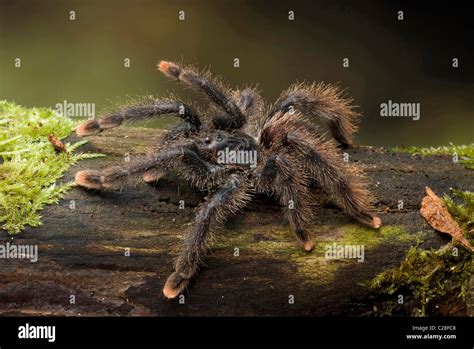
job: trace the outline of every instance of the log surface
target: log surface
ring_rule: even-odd
[[[35,264],[25,260],[0,260],[0,314],[5,315],[142,316],[210,315],[227,316],[258,315],[362,315],[371,309],[365,302],[366,290],[358,284],[386,269],[400,264],[409,246],[422,234],[425,247],[442,245],[449,239],[433,231],[418,213],[426,184],[440,196],[453,187],[474,192],[472,172],[453,162],[450,156],[421,157],[391,152],[380,148],[360,147],[348,151],[351,161],[357,162],[369,176],[372,190],[378,198],[377,208],[385,226],[399,227],[407,233],[402,237],[370,231],[374,239],[359,241],[357,237],[348,238],[350,229],[364,229],[330,204],[318,206],[318,220],[310,228],[318,247],[310,254],[306,254],[296,243],[276,204],[264,198],[259,198],[243,212],[229,220],[213,240],[207,265],[185,295],[184,302],[166,300],[161,293],[164,282],[173,269],[173,260],[193,219],[195,206],[204,199],[184,184],[166,178],[155,185],[133,184],[120,191],[95,193],[75,188],[57,205],[47,207],[43,212],[43,226],[29,229],[15,237],[0,232],[0,243],[37,244],[39,249],[39,260]],[[142,154],[161,131],[154,129],[122,128],[92,137],[83,149],[108,154],[105,158],[83,161],[69,171],[63,180],[72,180],[76,170],[97,169],[122,160],[125,153]],[[329,260],[324,258],[326,245],[345,242],[366,244],[364,263],[354,260]],[[179,200],[185,200],[185,209],[178,209]],[[398,210],[399,200],[403,200],[403,208]],[[69,208],[74,199],[75,209]]]

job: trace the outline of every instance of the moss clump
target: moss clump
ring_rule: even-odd
[[[460,246],[450,243],[438,250],[423,250],[416,247],[410,248],[400,267],[381,273],[367,284],[370,288],[385,296],[375,309],[375,315],[396,315],[397,313],[410,316],[459,315],[466,311],[466,303],[468,299],[468,284],[473,271],[472,254]],[[398,304],[399,296],[403,296],[403,304]]]
[[[0,101],[0,223],[3,229],[12,234],[21,232],[27,225],[35,227],[41,224],[39,211],[46,205],[56,203],[75,183],[56,184],[69,167],[82,159],[99,157],[101,154],[94,154],[74,153],[76,149],[87,142],[83,141],[72,144],[66,143],[67,152],[57,153],[47,138],[49,134],[54,134],[58,139],[63,139],[73,131],[75,124],[71,119],[62,116],[50,109],[42,108],[36,108],[28,109],[6,101]]]
[[[469,281],[474,270],[472,253],[454,241],[437,250],[424,250],[417,247],[410,248],[400,267],[388,270],[364,284],[376,293],[374,311],[375,315],[390,315],[431,316],[439,315],[448,316],[465,314],[467,309]],[[445,196],[444,200],[450,212],[467,234],[467,229],[471,228],[474,217],[473,202],[473,193],[453,190],[453,192],[458,198],[467,200],[463,203],[455,204],[452,198]],[[399,302],[402,296],[403,302]]]
[[[473,235],[474,229],[474,193],[467,191],[463,191],[456,189],[451,189],[451,192],[454,199],[449,196],[445,194],[443,197],[443,200],[448,209],[449,212],[453,217],[460,225],[467,239],[474,245],[474,239]],[[455,203],[456,199],[459,203]]]
[[[298,267],[298,272],[305,276],[306,280],[311,283],[324,284],[331,283],[336,274],[337,269],[348,263],[357,263],[356,259],[325,259],[326,246],[335,243],[339,245],[363,245],[365,253],[383,244],[397,245],[416,240],[417,235],[411,234],[402,228],[395,226],[384,226],[380,229],[376,230],[356,224],[348,224],[336,228],[331,225],[318,225],[307,229],[319,233],[312,238],[315,244],[314,252],[310,253],[305,252],[302,247],[296,241],[289,229],[286,225],[280,229],[275,229],[275,227],[250,230],[238,227],[234,227],[221,234],[225,239],[215,241],[212,246],[213,250],[239,248],[242,252],[249,251],[253,254],[257,253],[271,256],[271,258],[279,258],[292,263]]]
[[[448,146],[432,147],[427,148],[409,147],[398,147],[392,148],[392,151],[399,152],[404,152],[412,154],[424,156],[439,155],[444,155],[457,156],[459,160],[459,163],[463,164],[465,168],[470,169],[474,169],[474,143],[467,145],[453,145],[451,142]]]

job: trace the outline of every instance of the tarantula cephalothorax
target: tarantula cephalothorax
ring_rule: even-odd
[[[351,145],[352,134],[356,131],[359,115],[352,110],[349,100],[343,99],[337,88],[331,85],[315,84],[310,85],[300,84],[292,86],[265,112],[261,98],[254,89],[230,90],[206,73],[201,74],[190,67],[181,67],[174,63],[163,61],[157,66],[165,75],[203,92],[214,103],[207,122],[191,108],[180,101],[171,99],[153,99],[127,106],[123,109],[84,123],[77,127],[76,131],[79,136],[91,135],[120,125],[126,121],[155,117],[172,113],[183,120],[153,145],[148,155],[125,164],[97,171],[91,170],[81,171],[76,174],[76,183],[86,188],[99,190],[118,187],[132,175],[142,175],[145,182],[156,182],[166,171],[181,176],[196,188],[209,194],[197,210],[194,224],[186,237],[182,251],[176,261],[175,270],[169,277],[162,291],[167,298],[175,298],[184,290],[203,264],[211,231],[228,217],[244,207],[256,193],[265,193],[274,197],[280,203],[289,222],[291,231],[308,252],[312,250],[314,245],[305,227],[313,219],[312,204],[321,190],[332,198],[346,213],[364,224],[376,228],[381,227],[381,220],[373,214],[370,195],[360,171],[354,166],[343,162],[341,154],[332,140],[326,140],[310,122],[309,118],[321,118],[328,121],[332,135],[343,146]]]

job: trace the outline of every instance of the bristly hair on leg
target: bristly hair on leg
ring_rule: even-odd
[[[157,164],[156,160],[151,160],[144,157],[140,157],[135,160],[127,163],[118,164],[99,171],[95,170],[85,170],[77,172],[75,176],[75,182],[79,185],[87,189],[95,190],[112,189],[117,189],[123,187],[130,179],[147,171],[154,169]]]
[[[185,83],[192,87],[205,93],[208,98],[225,112],[225,114],[217,115],[213,118],[214,127],[218,129],[240,129],[246,122],[246,116],[235,103],[232,98],[232,90],[223,84],[219,78],[212,77],[210,72],[200,72],[193,67],[189,66],[182,67],[175,63],[167,61],[161,61],[158,65],[158,69],[167,76],[171,78]]]
[[[259,128],[263,120],[264,114],[265,106],[264,102],[257,89],[257,87],[246,87],[246,88],[234,90],[232,96],[232,97],[236,104],[247,116],[248,120],[244,127],[244,131],[249,134],[253,136],[257,136]]]
[[[351,216],[363,223],[378,229],[382,223],[378,217],[374,217],[372,208],[373,198],[370,193],[359,169],[353,165],[349,165],[342,162],[342,156],[333,142],[319,135],[317,129],[306,121],[304,117],[298,113],[293,114],[280,112],[266,124],[260,135],[260,142],[271,151],[280,154],[288,153],[299,159],[294,159],[293,164],[300,163],[304,165],[304,172],[308,173],[310,177],[316,179],[317,183],[334,199],[339,206]]]
[[[317,118],[321,118],[329,122],[329,127],[334,138],[343,146],[350,146],[353,142],[353,135],[357,129],[360,118],[360,113],[355,112],[351,105],[352,99],[343,97],[343,92],[335,85],[319,83],[315,84],[310,85],[304,84],[297,84],[293,85],[279,97],[277,101],[270,110],[267,117],[267,121],[275,116],[279,112],[298,112],[308,117]]]
[[[103,116],[97,119],[89,120],[76,128],[77,135],[84,136],[95,134],[111,128],[117,127],[126,122],[135,122],[157,117],[168,114],[174,114],[193,126],[196,130],[201,127],[201,120],[196,108],[191,106],[171,97],[158,99],[151,96],[146,96],[136,100],[132,100],[122,105],[120,109],[108,112]]]
[[[175,298],[186,289],[192,277],[196,275],[199,269],[204,263],[204,259],[207,253],[210,236],[216,224],[223,223],[229,215],[236,214],[238,210],[242,209],[251,198],[250,189],[244,178],[235,174],[230,176],[227,182],[204,203],[198,208],[193,228],[187,235],[181,253],[177,259],[175,265],[175,271],[171,274],[167,280],[163,290],[164,296],[169,299]]]

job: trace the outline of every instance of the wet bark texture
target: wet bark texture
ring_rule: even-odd
[[[0,243],[38,244],[40,258],[36,264],[25,260],[2,260],[0,272],[0,315],[151,315],[155,316],[204,315],[238,316],[246,315],[361,315],[367,311],[366,292],[359,284],[386,269],[400,264],[408,247],[414,243],[414,239],[378,238],[381,242],[365,250],[365,260],[362,264],[354,260],[326,260],[320,244],[312,254],[306,254],[296,243],[276,204],[266,198],[260,198],[241,214],[233,218],[216,234],[206,266],[185,295],[184,302],[166,300],[162,295],[162,288],[167,277],[173,270],[173,262],[187,229],[193,220],[195,206],[204,199],[183,183],[177,183],[166,178],[156,185],[132,184],[121,191],[94,193],[75,188],[58,205],[47,207],[43,213],[44,226],[29,229],[13,237],[0,233]],[[400,227],[413,237],[424,232],[424,246],[440,246],[450,239],[433,231],[424,221],[419,212],[425,186],[429,186],[440,196],[452,187],[473,191],[472,173],[455,163],[448,156],[422,157],[390,152],[380,148],[360,147],[348,151],[351,160],[359,163],[370,178],[372,190],[378,197],[377,209],[385,225]],[[108,154],[106,158],[83,161],[69,171],[64,180],[72,180],[76,171],[83,169],[97,169],[122,160],[126,153],[135,154],[143,153],[160,131],[123,127],[91,138],[84,149]],[[310,229],[316,242],[343,241],[346,227],[360,226],[333,206],[327,203],[318,207],[318,220]],[[185,200],[185,209],[178,209],[179,200]],[[75,210],[70,208],[71,199],[75,201]],[[398,209],[399,200],[403,200],[403,209]],[[376,237],[379,232],[368,231]],[[240,256],[235,256],[236,246]]]

